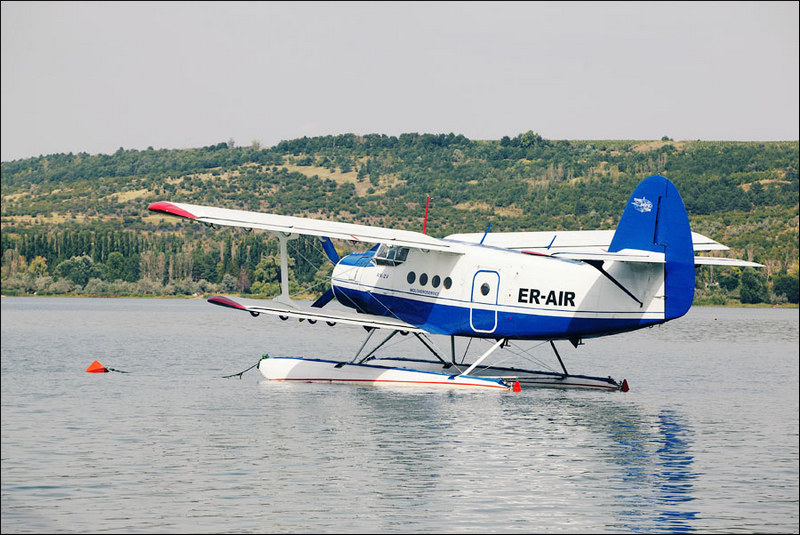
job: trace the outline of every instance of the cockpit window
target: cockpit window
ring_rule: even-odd
[[[383,265],[396,266],[402,264],[406,259],[410,248],[404,247],[393,246],[382,244],[377,251],[373,259],[377,265]]]

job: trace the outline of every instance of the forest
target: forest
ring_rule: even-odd
[[[658,140],[550,140],[530,131],[498,140],[471,140],[456,134],[340,135],[289,139],[267,149],[256,142],[240,147],[232,140],[194,149],[119,149],[113,154],[53,154],[1,163],[2,215],[2,294],[7,295],[188,296],[222,293],[269,297],[279,293],[280,268],[277,241],[265,233],[209,228],[148,212],[149,203],[164,200],[352,222],[421,231],[427,198],[431,198],[427,232],[439,237],[458,232],[483,232],[490,223],[492,231],[614,229],[630,194],[641,179],[657,173],[672,179],[683,197],[693,229],[732,248],[723,254],[765,264],[765,269],[697,268],[695,304],[798,304],[798,142],[675,141],[666,136]],[[317,239],[290,240],[290,290],[296,297],[311,298],[325,290],[331,268]],[[351,252],[352,243],[337,243],[341,253]]]

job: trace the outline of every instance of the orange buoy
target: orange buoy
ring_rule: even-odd
[[[513,391],[516,392],[520,392],[521,390],[521,386],[519,382],[520,381],[515,381],[514,385],[513,386]]]
[[[623,379],[623,380],[622,384],[620,388],[622,392],[627,392],[629,391],[629,387],[626,379]]]
[[[96,360],[86,369],[86,372],[91,373],[107,373],[109,370]]]

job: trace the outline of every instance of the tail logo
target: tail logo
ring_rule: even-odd
[[[632,203],[635,209],[640,212],[643,213],[651,212],[653,206],[652,202],[648,200],[644,197],[640,198],[634,198]]]

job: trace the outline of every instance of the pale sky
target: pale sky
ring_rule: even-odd
[[[588,2],[488,2],[208,2],[2,2],[2,161],[55,153],[112,153],[120,147],[128,149],[200,147],[233,139],[238,147],[257,141],[267,148],[285,139],[332,134],[456,133],[472,139],[498,139],[531,130],[549,139],[659,139],[665,135],[677,140],[799,140],[798,2]]]

